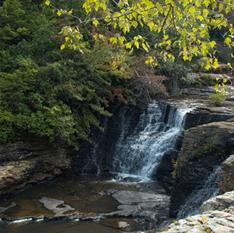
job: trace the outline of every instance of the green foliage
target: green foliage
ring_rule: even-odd
[[[223,77],[217,77],[216,79],[216,83],[214,87],[215,91],[215,93],[210,94],[209,99],[211,102],[213,104],[217,106],[222,106],[226,99],[226,92],[225,85],[227,82],[227,78]]]
[[[163,75],[172,79],[180,80],[186,78],[188,73],[189,73],[190,69],[186,67],[183,63],[179,62],[162,62],[156,70],[157,73]]]
[[[179,94],[180,86],[184,85],[185,81],[186,79],[187,81],[187,76],[190,71],[190,69],[185,66],[182,62],[160,62],[158,68],[157,66],[156,73],[162,75],[163,75],[169,78],[167,82],[167,85],[171,93],[176,95]]]
[[[200,81],[193,76],[189,74],[188,73],[186,77],[182,77],[180,81],[180,82],[183,88],[184,87],[195,87],[201,85]]]
[[[225,31],[224,42],[226,46],[233,47],[233,40],[234,28],[227,16],[232,13],[234,6],[234,0],[228,0],[219,1],[209,0],[164,0],[160,1],[148,0],[138,0],[134,1],[128,0],[111,1],[107,0],[83,0],[82,3],[83,14],[70,13],[70,16],[76,19],[76,24],[66,25],[63,30],[64,38],[63,48],[67,47],[83,51],[88,44],[83,35],[83,25],[90,25],[93,29],[91,35],[93,39],[102,38],[114,46],[119,46],[125,48],[131,52],[134,50],[142,50],[150,54],[146,60],[146,64],[153,65],[157,64],[159,59],[174,61],[178,58],[189,62],[198,57],[204,57],[202,67],[208,70],[212,67],[216,68],[218,65],[218,61],[215,55],[216,42],[210,36],[210,30],[221,30]],[[45,0],[46,6],[51,6],[57,13],[63,17],[69,14],[70,10],[61,9],[62,6],[55,7],[52,1]],[[151,44],[152,41],[147,34],[137,34],[143,28],[152,34],[157,34],[155,41]],[[101,29],[107,25],[111,34]]]
[[[226,95],[224,93],[220,92],[215,92],[217,93],[213,93],[209,95],[209,98],[210,102],[216,106],[222,106],[226,99]]]
[[[82,139],[89,140],[90,130],[94,127],[102,128],[100,124],[100,118],[112,115],[106,110],[114,96],[112,89],[116,87],[124,89],[126,76],[129,76],[127,61],[127,56],[119,50],[116,54],[114,50],[108,50],[104,48],[98,50],[98,56],[102,56],[104,59],[98,59],[95,48],[87,50],[85,54],[83,55],[73,50],[68,49],[61,51],[60,47],[62,39],[59,33],[62,25],[71,23],[71,19],[57,17],[52,10],[46,7],[38,1],[28,0],[5,0],[0,8],[0,58],[1,62],[0,69],[0,142],[7,142],[19,136],[30,135],[35,135],[48,138],[51,141],[60,141],[68,145],[77,145],[77,140]],[[78,7],[80,3],[76,1],[71,1],[68,3],[64,3],[64,6]],[[113,60],[117,63],[113,65]]]

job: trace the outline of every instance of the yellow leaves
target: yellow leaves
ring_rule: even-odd
[[[213,68],[216,69],[219,67],[218,59],[216,57],[213,62]]]
[[[73,10],[71,10],[67,11],[68,16],[69,15],[72,15],[73,14]]]
[[[155,23],[153,21],[149,21],[151,22],[147,22],[149,23],[147,24],[150,30],[151,31],[155,31],[156,27]]]
[[[195,15],[196,9],[193,5],[192,7],[190,7],[188,11],[191,15]]]
[[[201,55],[204,56],[206,56],[208,54],[208,50],[207,43],[203,42],[202,41],[201,46],[200,50],[201,48],[200,52],[201,50]]]
[[[83,5],[83,7],[86,13],[89,14],[92,10],[91,6],[89,1],[85,1]]]
[[[195,3],[196,7],[198,7],[198,9],[201,5],[201,1],[200,0],[196,0]]]
[[[118,39],[116,37],[113,37],[109,38],[110,43],[114,45],[116,45],[118,43]]]
[[[153,37],[151,41],[155,41],[154,47],[161,59],[174,59],[179,55],[186,61],[191,61],[195,57],[206,57],[205,65],[207,69],[218,66],[218,62],[211,57],[215,47],[216,43],[210,39],[210,28],[225,28],[226,33],[225,45],[232,46],[233,40],[231,35],[234,34],[233,26],[230,26],[225,13],[231,0],[216,1],[214,0],[181,0],[177,1],[173,0],[158,1],[152,0],[138,0],[136,1],[122,0],[115,1],[115,7],[111,7],[110,1],[106,0],[84,0],[83,8],[86,14],[83,21],[88,22],[101,30],[96,30],[92,35],[95,40],[102,40],[116,47],[120,47],[125,49],[130,53],[137,49],[149,53],[151,49],[145,37],[134,34],[138,32],[143,33],[150,31],[154,33],[149,33]],[[82,47],[83,42],[82,32],[73,32],[65,35],[65,47],[78,48]],[[104,22],[108,27],[108,31],[112,33],[106,33]],[[152,64],[152,59],[148,58],[147,63]],[[61,15],[64,13],[59,10],[56,14]],[[226,29],[231,29],[228,33]],[[104,33],[102,35],[96,32]]]
[[[217,69],[219,66],[218,59],[215,57],[203,57],[201,66],[206,70],[208,70],[212,68]]]
[[[134,41],[134,44],[137,49],[138,49],[140,45],[138,41]]]
[[[219,3],[219,11],[223,11],[224,9],[224,5],[221,1],[221,3]]]
[[[51,4],[50,0],[45,0],[45,5],[48,6]]]
[[[119,44],[122,46],[126,40],[126,38],[122,36],[118,36]]]
[[[203,28],[201,28],[200,31],[200,36],[201,38],[205,38],[209,37],[209,33],[207,29]]]
[[[74,50],[79,50],[82,54],[83,52],[84,47],[85,49],[85,44],[83,40],[83,36],[78,27],[72,27],[66,26],[62,29],[61,33],[64,37],[65,42],[60,46],[61,51],[62,50],[67,47],[68,48],[70,48]]]
[[[120,35],[121,34],[116,34],[116,35],[109,38],[109,42],[113,45],[117,45],[122,47],[125,46],[127,45],[124,45],[125,40],[126,42],[126,38],[125,37]]]
[[[182,53],[181,51],[183,58],[184,61],[189,61],[190,59],[189,60],[189,55],[188,51],[186,47],[184,47]]]
[[[182,2],[184,7],[185,7],[189,4],[189,0],[183,0]]]
[[[211,41],[210,43],[209,41],[209,45],[212,49],[213,48],[216,46],[216,42],[215,41]]]
[[[149,45],[143,42],[142,45],[143,49],[147,52],[149,52]]]
[[[205,18],[201,15],[198,15],[197,18],[199,21],[203,21],[204,19]]]
[[[125,46],[126,48],[127,49],[131,49],[132,48],[132,44],[133,43],[129,42],[128,43],[127,42]]]
[[[210,0],[204,0],[203,3],[204,6],[207,7],[210,5]]]
[[[62,15],[62,11],[60,10],[58,10],[57,13],[58,16],[61,16]]]
[[[233,40],[229,37],[226,37],[224,41],[225,44],[227,45],[231,45],[232,41]]]
[[[207,9],[203,9],[203,16],[206,17],[209,15],[209,10]]]
[[[59,9],[57,10],[57,14],[58,16],[67,15],[72,15],[73,11],[71,10],[67,11],[69,10]]]
[[[145,61],[145,64],[148,65],[154,66],[158,63],[156,63],[156,58],[152,56],[148,56]]]
[[[112,18],[119,18],[121,15],[121,13],[119,12],[114,12],[112,16]]]
[[[62,44],[60,47],[61,50],[65,49],[66,46],[64,45],[66,44]]]
[[[83,5],[83,7],[86,13],[88,14],[92,12],[93,10],[97,12],[100,10],[106,11],[107,9],[107,1],[105,0],[86,0]]]
[[[99,24],[99,21],[95,18],[92,19],[92,23],[96,28]]]

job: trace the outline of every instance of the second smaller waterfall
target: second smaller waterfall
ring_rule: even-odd
[[[185,218],[188,216],[197,214],[199,211],[202,204],[207,200],[217,195],[218,195],[219,191],[218,183],[219,183],[221,167],[218,167],[214,169],[214,170],[209,176],[208,178],[200,189],[194,191],[189,197],[186,201],[185,203],[180,210],[178,214],[178,219]]]
[[[126,132],[128,128],[127,123],[127,116],[123,116],[121,128],[122,126],[121,134],[115,148],[113,159],[113,167],[112,171],[118,173],[129,175],[134,175],[142,177],[150,177],[159,164],[163,155],[169,151],[175,149],[178,136],[180,136],[183,131],[183,125],[186,114],[192,109],[184,108],[169,107],[165,104],[151,103],[146,111],[142,114],[136,127],[130,135]]]

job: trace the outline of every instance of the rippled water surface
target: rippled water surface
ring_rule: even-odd
[[[109,213],[116,210],[119,204],[111,195],[107,194],[113,190],[121,190],[146,191],[151,189],[151,184],[154,188],[156,186],[150,183],[146,184],[135,182],[117,182],[114,180],[97,179],[97,177],[63,177],[27,188],[26,190],[5,200],[0,200],[0,216],[9,219],[13,219],[19,222],[12,224],[0,223],[0,233],[86,233],[114,233],[121,232],[121,225],[130,225],[132,230],[136,224],[133,220],[121,218],[114,218],[102,219],[99,221],[63,221],[65,220],[55,221],[27,222],[20,222],[32,217],[39,219],[44,217],[51,218],[61,213],[61,209],[66,211],[61,214],[69,215],[74,214],[83,217],[92,217],[96,218],[99,214],[105,213]],[[52,208],[54,203],[58,206],[54,209]]]

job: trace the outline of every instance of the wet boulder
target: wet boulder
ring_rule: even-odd
[[[234,190],[234,154],[230,156],[223,162],[222,167],[221,177],[220,188],[220,192],[223,193]]]
[[[36,183],[55,176],[61,174],[62,172],[70,167],[71,159],[66,150],[60,146],[56,145],[52,145],[49,143],[39,139],[21,140],[16,142],[3,145],[0,146],[0,196],[3,195],[10,194],[17,190],[22,189],[27,185],[31,183]]]
[[[218,166],[222,164],[222,163],[229,155],[234,153],[234,126],[233,122],[216,122],[207,124],[192,128],[186,131],[182,148],[181,152],[179,153],[174,172],[175,179],[174,182],[171,195],[171,205],[170,210],[171,216],[175,217],[177,214],[180,208],[185,202],[195,189],[203,188],[202,187],[209,176],[215,169]]]

